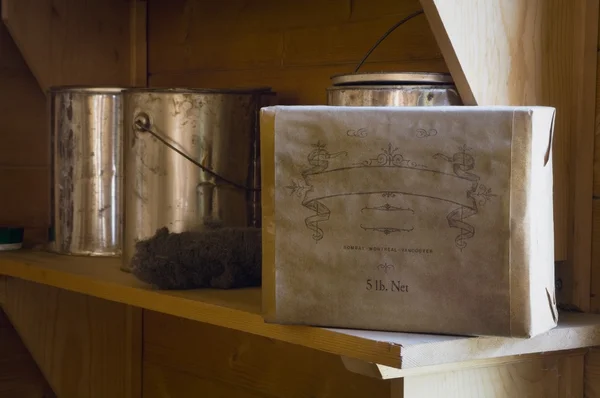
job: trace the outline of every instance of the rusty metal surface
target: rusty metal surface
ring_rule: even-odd
[[[122,247],[122,141],[123,137],[122,114],[122,97],[120,88],[99,88],[63,87],[50,89],[51,155],[51,232],[49,249],[58,253],[76,255],[107,256],[120,256]]]
[[[134,252],[136,242],[154,235],[157,229],[166,226],[171,233],[195,230],[215,225],[226,226],[260,226],[260,197],[255,190],[259,188],[258,171],[258,111],[265,97],[271,97],[268,91],[261,90],[246,92],[238,91],[155,89],[136,89],[125,92],[125,112],[126,142],[125,147],[126,171],[125,200],[126,212],[122,269],[127,271]],[[195,163],[243,187],[236,186],[216,178],[199,167]],[[135,127],[141,120],[153,134]],[[155,134],[177,149],[169,148]],[[185,159],[177,150],[194,160]]]

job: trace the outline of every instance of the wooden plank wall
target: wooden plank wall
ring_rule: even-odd
[[[143,398],[189,398],[203,396],[209,397],[272,398],[299,398],[376,397],[386,398],[390,396],[390,383],[349,372],[344,366],[339,356],[233,330],[196,322],[150,311],[144,311]]]
[[[350,398],[371,397],[375,398],[460,397],[540,397],[551,398],[582,397],[584,356],[587,350],[566,351],[535,356],[530,354],[504,363],[483,365],[452,371],[388,380],[381,380],[349,372],[338,356],[258,336],[149,311],[144,311],[143,398],[237,397],[242,398]],[[596,383],[589,382],[589,389],[595,388]]]
[[[58,396],[62,398],[140,398],[141,394],[142,310],[129,306],[17,279],[7,278],[6,295],[3,305],[4,310],[48,382]]]
[[[0,113],[3,117],[0,126],[0,187],[7,187],[0,200],[0,225],[21,225],[26,227],[26,239],[28,244],[47,242],[49,222],[49,142],[45,90],[54,85],[146,85],[145,0],[68,0],[59,2],[47,0],[5,0],[1,3],[2,17],[6,24],[0,23]]]
[[[150,86],[231,87],[272,86],[278,93],[280,104],[324,104],[331,75],[351,72],[365,53],[388,28],[411,12],[420,9],[419,0],[304,0],[263,0],[259,1],[231,0],[224,2],[197,0],[149,0],[148,5],[148,69]],[[448,71],[425,18],[422,14],[398,28],[375,50],[362,70]]]
[[[49,138],[46,126],[46,108],[45,97],[34,77],[28,68],[3,24],[0,23],[0,112],[2,119],[0,126],[0,185],[2,192],[0,199],[0,225],[20,225],[26,227],[25,238],[28,243],[46,242],[49,222]]]
[[[131,63],[130,42],[132,34],[130,12],[133,8],[131,0],[3,0],[2,17],[30,68],[43,90],[55,85],[124,85],[129,82],[131,70],[136,67]]]
[[[49,221],[49,129],[47,123],[46,98],[42,89],[61,84],[105,85],[146,84],[145,59],[133,60],[144,57],[145,0],[87,0],[41,1],[3,0],[3,19],[8,27],[0,23],[0,147],[0,224],[25,225],[27,245],[47,242]],[[139,398],[141,394],[141,358],[142,330],[141,309],[97,299],[15,279],[0,278],[0,298],[3,308],[44,375],[58,396],[68,398]],[[37,72],[35,78],[30,69]]]
[[[5,315],[0,308],[0,397],[31,398],[55,398],[54,394],[41,373],[36,364]]]
[[[596,121],[595,130],[594,153],[593,188],[593,205],[592,228],[592,259],[590,293],[591,299],[591,312],[600,312],[600,56],[597,61],[596,100]],[[597,37],[600,43],[600,30]],[[598,55],[600,55],[600,45],[599,43]]]

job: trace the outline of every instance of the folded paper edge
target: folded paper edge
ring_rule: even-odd
[[[554,261],[548,261],[535,250],[539,240],[545,242],[550,256],[554,256],[553,238],[544,239],[540,236],[534,236],[533,232],[542,230],[534,224],[550,220],[550,228],[553,234],[553,208],[552,188],[550,196],[541,198],[550,202],[546,208],[550,209],[544,221],[536,218],[533,212],[533,207],[542,205],[534,202],[528,196],[536,193],[534,178],[543,178],[549,180],[543,182],[552,186],[552,161],[551,150],[555,112],[555,108],[547,107],[534,107],[526,109],[515,109],[513,113],[513,136],[511,150],[510,203],[510,247],[509,251],[510,271],[510,336],[529,338],[549,330],[557,325],[557,314],[554,282],[550,275],[554,275]],[[545,279],[551,280],[551,283],[544,282]],[[547,299],[550,294],[553,300]]]
[[[530,168],[527,155],[530,151],[531,145],[531,111],[523,112],[519,110],[513,110],[512,118],[511,161],[510,170],[509,193],[509,226],[510,230],[509,237],[509,289],[510,295],[509,335],[517,337],[529,337],[530,314],[527,299],[529,295],[529,275],[527,271],[529,242],[526,235],[528,210],[527,201],[527,192],[526,188],[529,184]]]
[[[275,118],[277,111],[277,107],[267,107],[260,110],[260,135],[261,167],[261,180],[262,190],[261,194],[262,228],[262,312],[264,322],[274,322],[276,318],[275,250],[275,224],[274,220],[275,212],[275,197],[274,193],[275,175],[275,160],[273,155],[274,151],[275,131]]]
[[[547,243],[545,254],[550,257],[545,264],[540,264],[541,268],[537,268],[534,263],[529,272],[538,274],[532,276],[531,293],[530,297],[532,320],[532,329],[529,335],[534,336],[545,332],[557,326],[559,316],[556,301],[555,283],[554,232],[554,211],[553,194],[546,198],[549,202],[547,206],[547,213],[537,221],[548,220],[547,231],[548,236],[539,240]],[[535,112],[532,120],[534,148],[537,152],[530,154],[534,162],[533,169],[540,170],[541,175],[545,179],[544,183],[548,186],[551,193],[553,193],[553,168],[552,149],[556,113],[556,109],[548,107]],[[530,191],[535,191],[535,187],[530,187]],[[541,259],[540,253],[535,256]],[[538,231],[544,229],[538,227]]]

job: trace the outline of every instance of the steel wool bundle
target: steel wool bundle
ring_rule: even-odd
[[[131,273],[142,281],[153,285],[161,289],[179,289],[210,288],[225,289],[260,286],[261,282],[261,228],[227,227],[178,233],[172,233],[164,226],[148,239],[137,242],[135,253],[131,261]]]

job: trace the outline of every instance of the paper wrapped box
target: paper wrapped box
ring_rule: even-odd
[[[557,323],[554,281],[553,194],[551,145],[555,108],[544,107],[390,107],[276,106],[261,109],[261,144],[263,235],[263,311],[266,322],[377,330],[448,334],[529,337],[553,328]]]

